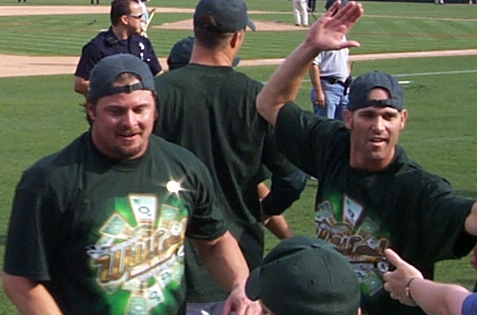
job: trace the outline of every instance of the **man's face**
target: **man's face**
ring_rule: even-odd
[[[353,111],[345,111],[345,124],[351,131],[351,151],[350,162],[352,167],[368,170],[379,170],[387,166],[391,161],[394,156],[395,148],[399,137],[400,131],[404,128],[407,117],[407,111],[403,109],[400,113],[397,109],[390,107],[373,107],[371,106]],[[380,100],[389,98],[389,94],[386,89],[374,88],[368,95],[368,100]]]
[[[156,116],[154,97],[151,91],[147,90],[138,90],[130,93],[122,93],[100,98],[95,106],[90,103],[87,104],[87,108],[88,114],[92,121],[92,126],[91,130],[93,142],[98,149],[104,154],[111,158],[120,160],[137,158],[143,155],[147,149],[149,138],[151,134]]]
[[[136,34],[140,34],[142,31],[142,26],[141,26],[145,21],[145,17],[140,6],[137,2],[133,1],[132,1],[130,5],[130,9],[131,13],[130,14],[126,16],[128,28],[128,31],[129,35]]]

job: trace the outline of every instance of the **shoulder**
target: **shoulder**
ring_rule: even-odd
[[[23,172],[22,180],[27,184],[37,185],[51,181],[56,182],[61,181],[62,179],[75,177],[77,174],[77,170],[81,168],[82,160],[85,155],[87,144],[85,140],[85,134],[84,134],[59,151],[50,155],[43,157]]]
[[[178,165],[184,167],[191,169],[200,169],[205,166],[203,164],[192,152],[181,146],[175,144],[155,135],[151,135],[150,140],[150,144],[153,156],[160,156],[159,159],[163,159],[164,163],[173,163]]]

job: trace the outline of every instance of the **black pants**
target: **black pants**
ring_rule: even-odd
[[[308,0],[308,7],[309,7],[311,12],[315,12],[316,6],[316,0]]]

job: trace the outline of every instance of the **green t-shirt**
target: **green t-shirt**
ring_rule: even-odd
[[[7,273],[24,277],[43,283],[55,299],[65,314],[113,315],[126,314],[185,314],[184,247],[184,238],[214,239],[226,232],[222,213],[218,210],[213,192],[213,185],[207,168],[189,151],[152,135],[146,153],[138,159],[119,162],[108,159],[93,146],[89,133],[85,133],[61,151],[41,160],[25,171],[16,189],[7,241],[4,269]]]
[[[456,195],[450,185],[445,179],[427,172],[409,158],[401,147],[397,146],[395,155],[391,163],[384,170],[372,172],[352,168],[349,163],[350,153],[350,133],[341,122],[322,119],[295,106],[287,105],[280,110],[276,126],[278,144],[287,157],[298,167],[318,179],[319,185],[315,202],[315,223],[317,236],[337,245],[341,252],[348,257],[358,277],[362,293],[362,301],[364,310],[371,315],[424,314],[420,309],[407,307],[392,299],[383,288],[382,274],[390,269],[383,250],[388,247],[393,248],[406,260],[417,267],[428,278],[433,278],[434,263],[440,260],[461,257],[471,250],[477,239],[463,232],[464,222],[471,209],[474,201]]]
[[[264,238],[260,218],[260,208],[256,185],[263,180],[263,164],[275,175],[288,175],[294,167],[278,152],[273,137],[273,128],[256,112],[255,99],[263,85],[230,67],[210,66],[190,64],[179,69],[171,71],[155,78],[158,102],[159,117],[154,132],[165,139],[182,146],[193,152],[208,168],[214,181],[218,201],[227,221],[227,227],[237,240],[250,268],[258,267],[263,257]],[[187,255],[187,279],[188,283],[187,300],[191,302],[209,302],[222,300],[227,297],[227,293],[216,285],[205,272],[196,255]]]

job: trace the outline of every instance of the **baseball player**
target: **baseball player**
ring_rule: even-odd
[[[313,112],[318,116],[326,117],[333,119],[343,120],[343,113],[348,104],[348,89],[350,81],[349,49],[345,49],[322,52],[316,56],[309,69],[309,75],[312,86],[310,93],[310,99],[312,104]],[[327,11],[336,0],[327,0],[325,6]],[[346,5],[347,0],[340,1],[342,6]],[[342,40],[347,42],[345,35]]]
[[[257,107],[261,115],[275,127],[279,149],[299,168],[318,179],[319,185],[316,197],[314,222],[317,237],[338,245],[339,250],[346,256],[357,274],[362,293],[361,306],[364,312],[371,315],[424,314],[421,309],[403,305],[392,299],[383,288],[382,274],[389,271],[391,267],[385,256],[385,248],[392,248],[409,262],[417,266],[426,278],[432,279],[436,261],[459,258],[468,254],[477,241],[477,201],[457,195],[446,179],[425,170],[407,156],[403,148],[397,144],[400,133],[405,126],[408,114],[404,107],[403,90],[395,78],[385,73],[374,71],[358,76],[351,85],[348,108],[344,113],[344,124],[336,120],[324,119],[287,102],[294,100],[300,88],[303,77],[316,55],[323,51],[360,46],[356,41],[343,42],[342,38],[364,11],[359,3],[350,2],[342,8],[337,1],[311,28],[305,40],[276,70],[257,97]]]
[[[212,180],[206,167],[190,152],[151,134],[156,116],[154,79],[148,66],[138,58],[130,54],[117,54],[102,59],[93,68],[86,103],[86,112],[91,123],[90,129],[60,151],[42,159],[25,171],[16,189],[6,243],[3,279],[4,290],[22,314],[114,315],[133,314],[158,315],[185,315],[185,268],[184,255],[191,249],[184,246],[186,236],[200,255],[203,265],[230,294],[226,302],[227,314],[233,310],[240,314],[259,314],[259,304],[246,299],[245,282],[249,272],[246,263],[235,239],[227,230],[222,212],[216,200]]]
[[[86,96],[87,90],[89,83],[89,76],[93,67],[98,61],[107,56],[122,53],[129,53],[138,57],[148,65],[153,75],[158,75],[162,72],[162,68],[155,53],[151,43],[148,39],[143,36],[139,35],[142,30],[142,24],[144,21],[144,14],[139,4],[133,0],[113,0],[111,4],[110,16],[111,22],[111,27],[106,31],[100,33],[83,47],[81,56],[75,72],[74,85],[74,91],[78,93]]]
[[[235,70],[232,65],[243,43],[247,27],[255,31],[255,25],[249,20],[245,3],[241,0],[200,0],[197,5],[194,14],[194,36],[192,54],[188,64],[156,78],[159,117],[154,130],[156,134],[193,152],[205,163],[212,175],[220,203],[228,222],[228,228],[237,239],[250,268],[257,267],[263,257],[264,245],[263,223],[267,222],[269,216],[281,214],[286,207],[268,206],[280,203],[266,198],[260,203],[257,186],[265,177],[260,173],[263,165],[282,179],[281,187],[289,187],[288,191],[277,197],[297,199],[306,181],[306,176],[278,153],[273,139],[274,131],[258,114],[255,107],[255,99],[263,85]],[[187,295],[189,315],[221,314],[227,293],[215,284],[205,272],[196,255],[186,255],[188,288]],[[279,226],[279,230],[287,232],[289,226]]]

